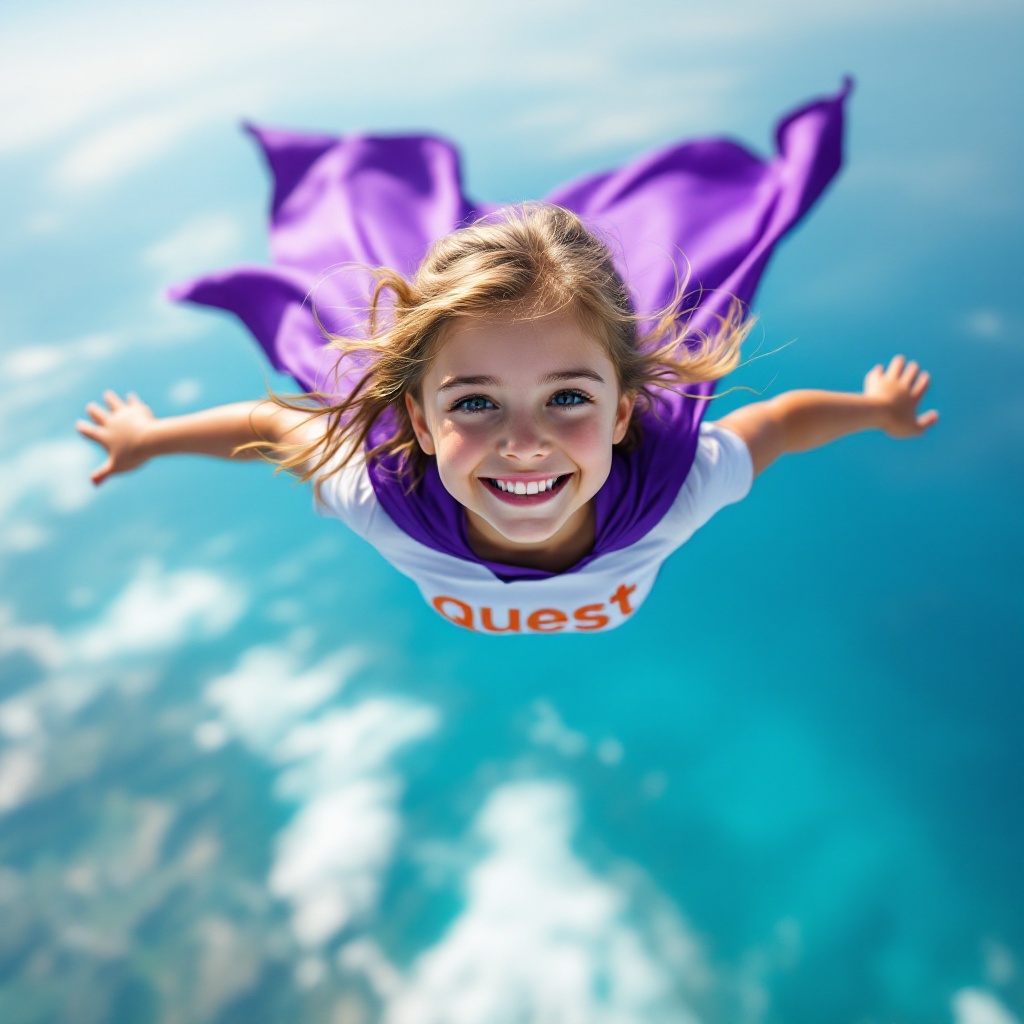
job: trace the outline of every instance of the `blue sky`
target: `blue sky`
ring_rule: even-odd
[[[1024,943],[1005,892],[1019,845],[1019,705],[1023,411],[1020,5],[992,0],[668,3],[231,3],[8,5],[0,16],[1,367],[7,385],[0,409],[0,839],[0,899],[43,937],[0,982],[0,1007],[31,1006],[65,950],[105,1006],[104,963],[144,973],[138,936],[176,892],[191,918],[183,953],[170,923],[154,942],[178,988],[167,1004],[188,1019],[226,1018],[281,965],[310,1020],[318,991],[338,1016],[424,1024],[509,1014],[509,993],[563,1021],[582,1006],[586,1022],[846,1019],[1008,1024],[1021,1020]],[[172,459],[95,491],[87,479],[99,456],[71,427],[103,387],[137,391],[162,415],[260,395],[267,372],[245,334],[229,320],[168,305],[162,289],[196,273],[266,258],[267,179],[239,120],[324,131],[431,129],[461,143],[469,192],[484,199],[517,200],[680,136],[728,134],[765,153],[776,117],[807,99],[833,90],[852,73],[848,168],[770,268],[758,303],[768,341],[799,343],[747,372],[754,386],[855,388],[871,364],[905,349],[932,367],[943,425],[914,450],[871,438],[781,467],[670,569],[643,625],[590,646],[513,644],[502,666],[475,639],[444,632],[410,587],[334,524],[313,520],[307,494],[257,468]],[[676,657],[675,597],[702,578],[708,602],[744,619],[709,616],[686,658]],[[44,836],[100,806],[52,866]],[[252,797],[234,832],[205,821],[203,799],[229,821],[239,792]],[[568,666],[550,684],[517,664]],[[649,659],[625,692],[608,681],[627,677],[641,650]],[[402,610],[392,633],[373,614],[382,605]],[[202,798],[193,770],[222,795]],[[534,953],[512,966],[507,943]],[[828,992],[833,970],[853,980]]]

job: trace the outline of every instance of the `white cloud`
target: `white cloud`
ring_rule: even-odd
[[[76,922],[67,922],[60,925],[57,940],[59,945],[71,950],[84,953],[91,959],[114,961],[120,960],[128,955],[129,945],[124,936],[114,933],[110,928],[100,928]]]
[[[200,723],[193,730],[193,738],[196,746],[205,751],[214,751],[224,746],[230,740],[230,733],[226,726],[220,721],[213,720]]]
[[[682,8],[677,19],[662,18],[663,37],[687,42],[694,50],[699,45],[723,48],[712,50],[719,63],[730,47],[735,54],[743,43],[756,43],[759,57],[770,47],[777,48],[788,43],[805,47],[809,36],[823,37],[832,34],[918,22],[923,17],[957,19],[967,17],[981,18],[1013,10],[1013,0],[981,0],[976,4],[969,0],[902,0],[898,4],[885,0],[868,0],[855,4],[822,4],[814,0],[789,0],[783,5],[765,5],[752,0],[721,0],[717,4]]]
[[[41,236],[54,234],[62,225],[62,219],[53,212],[40,212],[31,215],[26,224],[26,229],[30,235]]]
[[[402,984],[401,974],[371,939],[357,939],[344,945],[338,952],[338,965],[345,971],[362,975],[368,980],[373,991],[384,998],[388,998],[398,993]]]
[[[214,7],[184,0],[173,8],[150,7],[139,17],[126,17],[118,4],[96,4],[87,11],[63,10],[57,32],[50,17],[8,19],[0,46],[0,95],[21,98],[21,102],[0,104],[0,149],[17,150],[40,144],[143,103],[174,97],[178,106],[198,111],[228,83],[275,95],[314,94],[325,87],[341,88],[362,81],[365,87],[405,94],[414,81],[420,89],[444,86],[467,65],[475,72],[494,64],[495,50],[506,57],[500,64],[506,75],[521,71],[521,53],[514,61],[508,54],[508,30],[524,36],[534,15],[553,8],[550,3],[526,2],[516,12],[478,11],[450,0],[430,4],[353,2],[343,6],[312,0],[285,8],[262,5],[257,15],[250,5],[230,1]],[[447,42],[458,25],[477,42],[453,62]],[[387,75],[381,74],[381,58],[387,58]],[[380,31],[383,18],[389,31]],[[427,62],[433,73],[423,74]],[[555,6],[556,15],[567,5]]]
[[[131,580],[94,621],[64,634],[47,624],[19,624],[10,605],[0,605],[0,653],[23,651],[52,673],[50,683],[74,704],[86,699],[98,684],[94,669],[106,670],[112,660],[152,654],[178,647],[189,641],[217,636],[231,628],[245,609],[245,596],[238,586],[209,571],[185,569],[167,572],[155,560],[143,563]],[[149,685],[145,674],[134,683]]]
[[[511,126],[518,131],[550,139],[550,151],[563,157],[606,150],[616,147],[643,145],[666,134],[705,129],[722,122],[733,97],[741,90],[749,72],[740,66],[732,69],[718,67],[675,71],[670,75],[648,73],[642,76],[629,76],[629,88],[623,89],[621,76],[607,76],[594,69],[574,81],[588,80],[593,84],[586,94],[580,95],[572,81],[565,83],[565,91],[571,101],[528,108]],[[685,105],[666,103],[665,96],[687,96]]]
[[[566,786],[551,782],[519,782],[506,785],[493,792],[476,821],[475,833],[489,847],[484,859],[470,872],[465,889],[465,908],[438,943],[415,959],[407,975],[378,993],[386,1003],[384,1018],[387,1024],[512,1024],[525,1020],[541,1024],[688,1024],[698,1020],[695,1008],[712,980],[697,943],[681,918],[662,896],[645,908],[642,926],[629,885],[596,875],[571,849],[577,814],[574,794]]]
[[[131,803],[130,831],[107,859],[104,865],[104,877],[114,887],[120,889],[131,888],[157,865],[162,847],[168,831],[174,820],[175,813],[173,805],[167,802],[153,799],[140,799]]]
[[[0,706],[0,732],[4,733],[10,742],[0,752],[0,816],[27,802],[34,794],[44,776],[47,764],[46,739],[39,717],[31,701],[22,696],[8,701]]]
[[[48,741],[43,723],[46,711],[59,718],[85,706],[114,679],[126,693],[137,693],[156,684],[156,672],[145,662],[132,670],[120,662],[176,648],[189,641],[216,636],[233,626],[246,604],[240,588],[220,577],[202,570],[163,571],[157,562],[148,562],[93,622],[64,634],[48,624],[19,624],[10,605],[0,605],[0,655],[23,651],[47,672],[41,684],[0,705],[0,732],[13,742],[0,758],[0,813],[26,802],[44,781],[48,758],[41,756]],[[153,830],[153,814],[164,815],[156,805],[140,805],[149,818],[142,822],[132,861],[110,862],[110,872],[133,873],[144,869],[154,846],[145,839]]]
[[[10,384],[0,405],[0,429],[4,432],[7,450],[18,453],[0,465],[0,470],[10,477],[0,492],[0,517],[31,491],[53,494],[58,492],[75,494],[82,500],[70,502],[73,508],[79,507],[94,492],[88,478],[95,465],[96,449],[75,434],[65,395],[87,374],[90,364],[112,358],[127,341],[109,333],[96,333],[63,342],[37,343],[10,349],[0,355],[0,376]],[[61,426],[67,436],[45,442],[37,441],[40,434],[53,429],[53,409],[63,409],[66,418]],[[59,459],[54,466],[41,464],[41,460],[52,457]]]
[[[205,692],[205,701],[217,708],[225,725],[254,749],[266,753],[299,720],[334,696],[365,660],[360,652],[353,650],[336,652],[308,669],[301,669],[302,651],[293,646],[259,646],[247,650],[230,672],[211,681]]]
[[[54,182],[61,188],[72,191],[86,190],[109,184],[157,160],[190,134],[208,125],[220,122],[227,124],[237,121],[239,111],[260,106],[263,87],[257,80],[247,85],[230,84],[210,88],[197,95],[186,96],[176,101],[152,104],[144,113],[132,113],[105,124],[74,144],[56,164],[53,171]]]
[[[56,667],[64,660],[63,641],[60,633],[49,624],[21,624],[16,620],[13,609],[10,605],[0,605],[0,654],[22,651],[42,666],[50,668]]]
[[[65,643],[66,658],[73,662],[89,663],[104,662],[109,658],[172,649],[192,639],[205,639],[220,635],[232,627],[245,609],[245,597],[239,588],[222,577],[208,571],[187,569],[165,572],[157,562],[143,563],[133,579],[110,605],[98,621],[70,636]]]
[[[650,15],[614,21],[583,10],[577,0],[524,0],[513,8],[442,0],[426,5],[403,1],[333,3],[311,0],[286,7],[260,5],[258,12],[236,0],[212,6],[186,0],[172,7],[150,6],[129,18],[121,4],[101,3],[63,10],[56,24],[46,13],[9,16],[0,40],[0,96],[11,98],[0,106],[0,151],[17,151],[54,142],[72,146],[57,166],[61,183],[79,187],[106,182],[152,159],[199,126],[224,116],[271,116],[288,103],[360,95],[408,104],[410,94],[439,100],[485,83],[495,90],[520,90],[536,109],[547,105],[553,84],[580,96],[600,89],[609,69],[636,69],[655,32],[660,46],[685,45],[686,66],[671,88],[649,93],[649,74],[618,74],[607,115],[556,137],[556,144],[574,149],[640,141],[661,128],[674,105],[666,97],[691,97],[686,75],[715,82],[715,75],[748,74],[750,52],[804,45],[808,36],[888,25],[921,17],[979,17],[1011,8],[1010,0],[906,0],[899,4],[873,0],[854,5],[823,5],[807,0],[792,0],[783,11],[747,0],[736,0],[699,11],[659,7]],[[473,45],[451,47],[455,35]]]
[[[29,701],[23,698],[15,697],[0,704],[0,733],[10,739],[21,740],[30,739],[40,735],[40,724],[39,717],[35,709]]]
[[[994,995],[979,989],[971,988],[963,988],[955,994],[952,1001],[954,1024],[1020,1024],[1019,1018],[1006,1009]]]
[[[0,815],[21,804],[42,772],[42,761],[40,752],[23,744],[0,753]]]
[[[322,957],[314,955],[301,957],[295,968],[294,975],[296,985],[301,989],[307,990],[316,987],[326,978],[328,970],[328,964]]]
[[[129,18],[120,4],[101,4],[86,8],[62,10],[57,27],[50,16],[9,18],[0,45],[0,96],[21,97],[22,102],[0,104],[0,150],[16,151],[47,142],[94,122],[105,114],[176,93],[198,102],[216,80],[236,78],[240,67],[265,57],[276,35],[283,43],[295,35],[292,11],[264,9],[257,18],[250,9],[197,7],[184,2],[173,9],[154,7]]]
[[[397,779],[353,780],[307,799],[275,841],[275,861],[268,880],[271,892],[292,904],[292,927],[298,941],[306,947],[319,947],[351,923],[364,923],[378,901],[382,874],[389,864],[401,823],[395,808],[399,794]]]
[[[153,161],[171,149],[177,141],[206,118],[196,107],[152,112],[129,118],[102,129],[76,145],[55,167],[55,178],[60,185],[70,188],[82,188],[110,182]]]
[[[262,957],[254,943],[254,936],[239,929],[225,916],[209,914],[201,918],[195,929],[202,947],[202,955],[198,958],[199,964],[197,986],[194,994],[196,1018],[203,1020],[215,1020],[222,1008],[234,998],[247,991],[257,982],[262,966]]]
[[[401,748],[434,732],[440,718],[432,707],[394,699],[373,699],[349,709],[335,709],[317,719],[295,726],[274,750],[274,760],[288,765],[274,787],[280,797],[300,800],[299,811],[277,839],[275,862],[269,879],[272,891],[293,903],[293,929],[302,944],[312,947],[324,942],[350,924],[365,921],[377,904],[382,876],[389,863],[401,828],[397,805],[402,791],[401,780],[391,767],[391,760]]]
[[[0,523],[15,507],[30,498],[41,498],[50,510],[67,513],[78,510],[90,501],[94,492],[88,479],[95,457],[81,441],[70,438],[39,442],[25,449],[0,464],[0,477],[5,485],[0,490]]]
[[[191,378],[184,378],[175,382],[168,391],[168,398],[171,403],[177,406],[185,406],[192,405],[198,398],[203,390],[200,382]]]
[[[997,985],[1010,983],[1016,975],[1016,965],[1014,955],[1005,945],[992,939],[986,939],[982,945],[982,949],[985,966],[985,974],[990,983]]]
[[[964,330],[972,336],[983,341],[992,341],[1003,338],[1007,332],[1006,317],[998,311],[990,309],[980,309],[973,311],[964,318],[963,325]]]
[[[149,247],[143,254],[143,261],[158,271],[162,279],[170,280],[181,279],[205,271],[211,266],[227,262],[237,255],[241,237],[241,230],[235,219],[224,213],[213,213],[188,221],[181,227]]]
[[[280,764],[291,765],[279,779],[277,790],[282,796],[293,798],[320,791],[333,782],[366,777],[383,769],[402,746],[433,731],[438,723],[437,712],[431,707],[405,700],[377,698],[365,700],[351,709],[335,709],[314,720],[298,724],[273,750],[273,759]]]
[[[541,746],[549,746],[565,757],[577,757],[588,748],[588,741],[585,735],[568,727],[561,718],[557,710],[548,700],[535,700],[532,706],[533,720],[528,727],[527,735],[534,744]]]
[[[644,798],[652,801],[660,798],[664,793],[668,784],[668,779],[665,771],[655,770],[645,774],[641,780],[640,786],[642,794]]]
[[[68,401],[58,402],[79,386],[97,363],[112,361],[127,350],[137,354],[140,344],[178,343],[202,333],[201,321],[161,300],[162,304],[145,324],[124,333],[95,333],[65,341],[24,344],[0,355],[0,376],[17,385],[8,389],[0,406],[0,428],[5,431],[9,449],[16,449],[26,440],[32,447],[41,429],[52,429],[53,421],[46,411],[58,408],[67,413]],[[100,450],[75,435],[72,427],[73,411],[61,426],[83,451],[91,451],[93,459]],[[98,396],[101,384],[94,384]]]
[[[273,786],[276,796],[297,805],[294,816],[276,838],[274,860],[268,881],[271,892],[292,905],[292,931],[302,946],[316,950],[349,925],[365,922],[377,905],[383,874],[389,866],[401,827],[398,805],[403,785],[391,762],[401,748],[435,731],[440,717],[433,707],[398,699],[369,699],[352,706],[324,709],[366,659],[356,648],[333,653],[311,667],[301,667],[309,638],[298,631],[286,646],[261,646],[247,651],[230,673],[209,682],[205,699],[218,709],[221,725],[282,770]],[[196,734],[196,742],[210,750],[224,741],[213,722],[205,722]]]
[[[108,359],[119,354],[127,340],[110,333],[94,333],[68,341],[53,343],[37,343],[10,350],[0,360],[0,371],[6,379],[23,382],[45,377],[48,381],[56,374],[71,366]]]
[[[6,524],[0,537],[0,551],[22,553],[42,548],[50,542],[51,534],[36,523],[12,521]]]
[[[303,611],[301,603],[291,598],[282,598],[268,605],[265,609],[266,618],[272,622],[288,625],[293,625],[301,621],[303,617]]]

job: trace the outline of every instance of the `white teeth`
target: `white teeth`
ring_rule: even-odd
[[[520,495],[535,495],[552,489],[558,481],[558,476],[541,481],[532,481],[528,483],[517,481],[507,481],[495,478],[491,481],[504,492]]]

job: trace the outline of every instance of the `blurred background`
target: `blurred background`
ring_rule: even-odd
[[[156,4],[43,2],[0,10],[0,374],[0,1018],[5,1024],[163,1022],[386,1024],[1010,1024],[1024,1020],[1024,757],[1022,753],[1024,414],[1021,6],[1012,0],[862,0],[858,4],[521,1]],[[808,219],[778,250],[756,301],[766,349],[797,342],[742,371],[739,381],[772,394],[794,387],[857,389],[870,366],[903,351],[931,370],[940,426],[916,442],[865,434],[780,463],[674,556],[637,619],[606,636],[492,639],[449,628],[371,548],[313,512],[310,489],[261,465],[170,457],[94,490],[87,479],[101,454],[72,429],[88,400],[133,389],[162,416],[287,388],[234,319],[165,301],[168,284],[243,262],[266,263],[267,174],[238,121],[330,133],[427,129],[461,144],[468,194],[497,202],[525,199],[679,137],[729,136],[766,155],[778,116],[835,88],[852,73],[846,169]],[[710,409],[712,419],[748,396],[732,395]]]

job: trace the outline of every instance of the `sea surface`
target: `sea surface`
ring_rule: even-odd
[[[100,1],[7,6],[0,14],[0,432],[0,1022],[29,1024],[1019,1024],[1024,1018],[1024,364],[1021,7],[995,0],[755,4],[525,2],[514,5],[399,2],[132,6]],[[493,638],[452,629],[369,546],[313,512],[310,490],[264,465],[170,456],[94,489],[87,475],[102,460],[73,424],[105,388],[136,392],[163,416],[289,388],[231,318],[166,302],[166,286],[210,270],[266,261],[267,176],[239,120],[323,132],[432,130],[460,143],[469,194],[498,202],[525,199],[679,137],[729,136],[767,155],[776,118],[808,99],[832,92],[852,73],[846,167],[813,213],[776,253],[755,303],[762,353],[735,380],[766,395],[804,386],[856,391],[872,365],[904,352],[930,370],[939,426],[916,441],[865,434],[778,463],[671,558],[637,617],[608,635]],[[757,395],[737,391],[711,407],[710,419]]]

